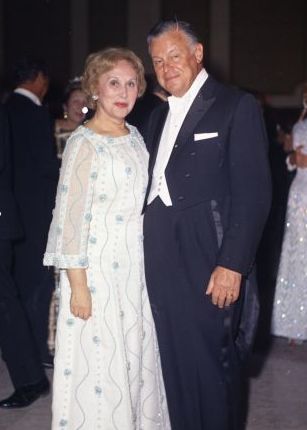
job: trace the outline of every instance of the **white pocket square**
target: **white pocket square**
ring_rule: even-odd
[[[198,133],[194,134],[194,141],[196,141],[208,139],[213,138],[218,136],[218,132],[212,132],[210,133]]]

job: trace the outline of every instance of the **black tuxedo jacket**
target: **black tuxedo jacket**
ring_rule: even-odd
[[[13,195],[12,188],[11,156],[9,142],[8,125],[6,116],[2,106],[0,106],[0,240],[12,240],[20,237],[22,233],[21,225],[17,213],[16,203]]]
[[[185,212],[185,222],[197,224],[200,239],[205,238],[211,256],[212,268],[219,265],[247,275],[253,266],[256,250],[270,206],[271,192],[271,184],[267,152],[267,140],[265,128],[259,106],[253,96],[234,88],[222,85],[209,76],[196,97],[181,127],[165,172],[174,211]],[[144,137],[151,155],[149,169],[150,182],[157,154],[160,138],[168,111],[168,104],[163,104],[152,113]]]

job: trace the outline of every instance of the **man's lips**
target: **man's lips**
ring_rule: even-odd
[[[171,76],[165,77],[165,80],[166,82],[171,81],[178,78],[180,76],[178,75],[173,75],[175,76]]]

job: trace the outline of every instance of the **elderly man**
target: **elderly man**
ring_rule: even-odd
[[[238,430],[240,426],[239,412],[240,372],[237,343],[241,312],[247,280],[252,270],[257,247],[270,205],[271,186],[267,157],[267,141],[263,121],[256,101],[252,96],[239,90],[222,85],[208,75],[203,66],[203,47],[187,22],[167,21],[155,25],[148,37],[149,50],[158,81],[170,94],[169,103],[161,106],[152,113],[145,136],[151,154],[150,179],[144,223],[144,238],[146,279],[157,331],[171,422],[173,430]]]

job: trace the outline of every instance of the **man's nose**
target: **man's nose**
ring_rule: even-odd
[[[163,64],[163,72],[166,73],[171,69],[172,65],[170,61],[166,60],[165,60]]]

